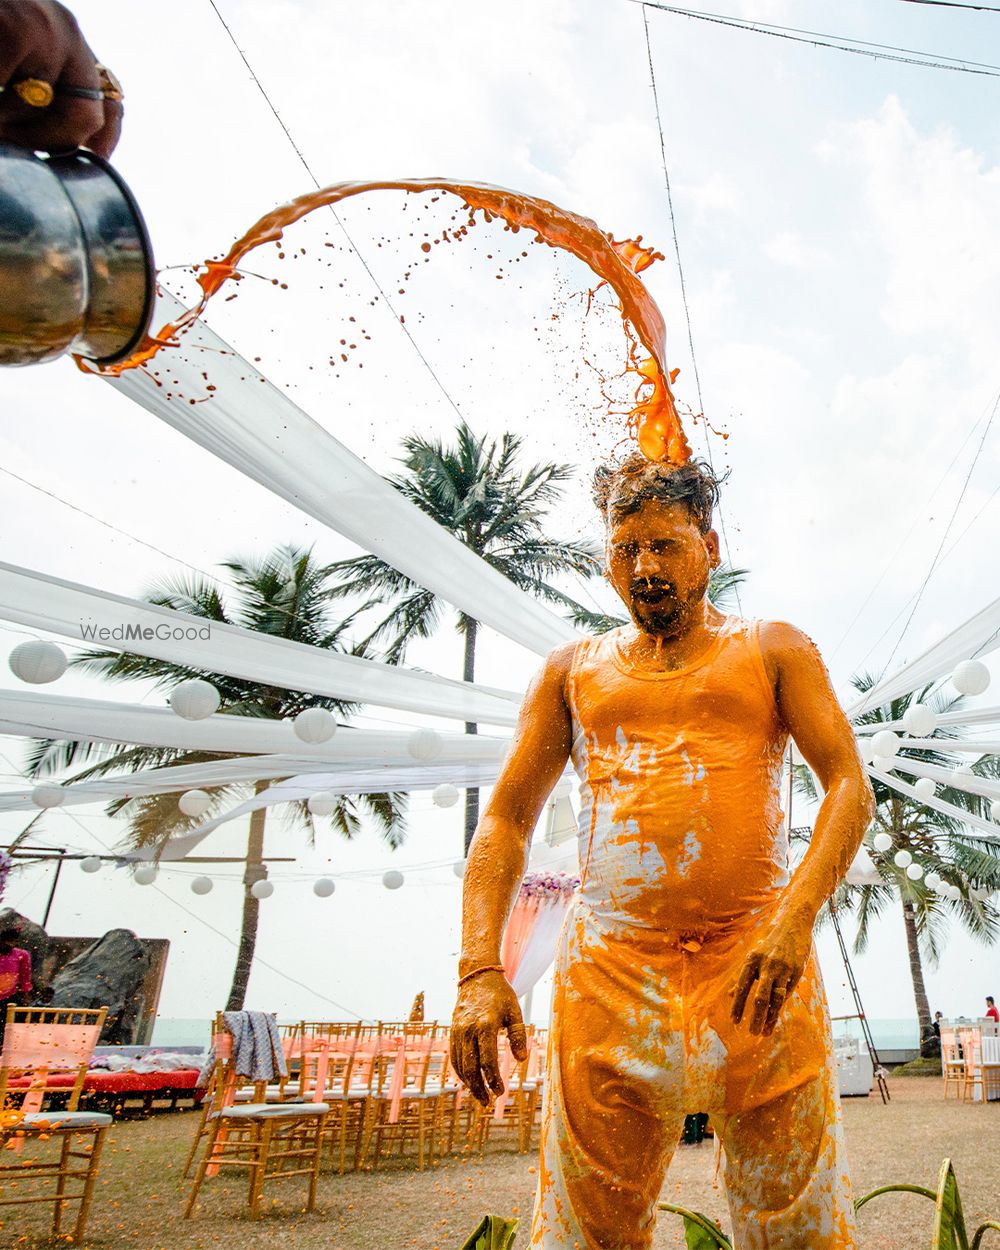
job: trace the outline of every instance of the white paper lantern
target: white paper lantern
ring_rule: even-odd
[[[274,892],[274,885],[268,880],[264,879],[256,882],[251,886],[251,894],[259,900],[269,898]]]
[[[169,695],[169,703],[174,713],[186,720],[196,721],[208,718],[218,710],[221,700],[218,690],[211,683],[198,679],[193,679],[180,683]]]
[[[178,801],[178,806],[181,812],[188,817],[195,818],[202,816],[207,810],[211,803],[211,795],[205,791],[200,789],[192,789],[181,794]]]
[[[459,796],[459,791],[455,786],[449,783],[442,783],[433,790],[432,794],[432,798],[435,805],[442,808],[449,808],[453,806],[458,802]]]
[[[949,778],[949,782],[953,787],[963,789],[970,779],[975,776],[972,766],[969,763],[951,771]]]
[[[456,861],[453,865],[453,871],[455,876],[460,879],[463,879],[466,871],[466,861]]]
[[[321,898],[326,898],[331,896],[335,891],[336,885],[332,879],[323,877],[316,880],[313,884],[313,891],[315,895]]]
[[[927,887],[933,890],[937,890],[941,886],[942,881],[938,873],[934,872],[929,872],[925,878],[925,883]]]
[[[872,745],[871,737],[864,736],[857,739],[859,755],[864,764],[871,764],[874,757],[874,751]]]
[[[202,896],[209,894],[215,886],[212,879],[206,876],[197,876],[191,881],[190,886],[192,892],[197,895]]]
[[[135,870],[133,878],[136,884],[147,886],[154,883],[158,874],[158,869],[156,865],[152,864],[143,864]]]
[[[910,879],[915,881],[920,879],[923,875],[924,871],[922,865],[913,861],[906,868],[906,876]]]
[[[951,679],[953,685],[960,694],[974,696],[984,693],[990,684],[991,677],[989,669],[981,661],[970,660],[959,663],[952,674]]]
[[[44,641],[28,641],[15,646],[9,654],[9,668],[20,680],[30,684],[45,684],[56,680],[64,674],[68,665],[68,659],[64,651],[55,643]]]
[[[1000,800],[993,800],[990,805],[990,815],[992,820],[996,822],[1000,822]]]
[[[962,897],[962,889],[956,884],[952,884],[948,890],[949,896],[952,901],[959,901]]]
[[[885,757],[878,755],[874,755],[872,762],[872,768],[877,771],[882,772],[888,772],[892,770],[894,766],[894,760],[890,757]]]
[[[990,892],[988,889],[980,887],[974,887],[970,889],[970,897],[977,902],[984,902],[989,898]]]
[[[55,784],[41,784],[33,788],[31,795],[32,802],[40,808],[45,809],[55,808],[62,804],[66,796],[66,792],[63,787]]]
[[[319,707],[313,707],[300,712],[293,720],[293,732],[303,741],[310,744],[322,744],[333,737],[337,728],[336,719],[329,710]]]
[[[921,777],[916,780],[913,787],[919,798],[924,801],[934,797],[936,790],[935,782],[931,778]]]
[[[897,754],[900,743],[900,738],[896,733],[890,730],[881,730],[872,737],[872,746],[874,754],[890,760]]]
[[[332,814],[337,807],[337,797],[330,791],[320,790],[315,792],[307,798],[306,803],[308,809],[312,815],[324,817]]]
[[[927,737],[933,733],[937,725],[937,714],[929,707],[920,703],[914,703],[909,706],[904,713],[902,719],[903,726],[906,732],[913,737]]]
[[[410,756],[419,762],[428,763],[433,761],[439,757],[443,748],[443,741],[441,735],[435,730],[428,728],[421,728],[414,731],[408,739],[407,750]]]
[[[892,836],[885,832],[879,832],[873,839],[873,847],[877,852],[884,853],[891,849],[893,842]]]
[[[97,856],[87,856],[80,861],[80,867],[83,872],[90,874],[100,871],[102,864],[101,859]]]
[[[894,854],[893,861],[896,866],[903,869],[907,868],[912,863],[912,855],[907,849],[901,849]]]
[[[399,870],[388,870],[383,875],[382,882],[386,889],[394,890],[399,889],[404,883],[404,876]]]

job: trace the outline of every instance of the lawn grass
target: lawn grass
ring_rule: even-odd
[[[492,1145],[483,1159],[474,1153],[454,1157],[421,1173],[401,1162],[372,1173],[321,1176],[316,1210],[308,1216],[300,1210],[305,1187],[297,1179],[271,1191],[276,1201],[258,1222],[246,1215],[243,1184],[230,1175],[206,1183],[197,1213],[189,1222],[180,1218],[188,1187],[178,1177],[197,1119],[192,1113],[158,1113],[150,1118],[117,1122],[110,1131],[84,1246],[99,1250],[214,1250],[221,1246],[250,1250],[456,1250],[487,1211],[523,1219],[514,1250],[526,1250],[537,1160]],[[970,1231],[986,1218],[1000,1216],[1000,1104],[979,1105],[941,1099],[942,1083],[922,1078],[891,1077],[892,1102],[884,1107],[877,1097],[843,1100],[848,1149],[858,1195],[888,1183],[906,1181],[935,1188],[940,1161],[947,1155],[954,1160]],[[923,1250],[930,1245],[932,1203],[913,1194],[878,1198],[860,1213],[861,1250]],[[729,1224],[723,1191],[714,1186],[715,1150],[711,1142],[678,1149],[662,1195]],[[51,1207],[0,1208],[0,1245],[26,1250],[53,1245],[46,1234]],[[684,1246],[679,1219],[663,1215],[653,1237],[655,1250]],[[982,1250],[999,1249],[1000,1234],[987,1234]]]

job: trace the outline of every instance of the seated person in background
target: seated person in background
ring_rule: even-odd
[[[986,1008],[985,1017],[994,1021],[1000,1023],[1000,1012],[997,1007],[993,996],[986,996]]]
[[[18,929],[11,927],[0,932],[0,1046],[2,1046],[8,1005],[26,1005],[32,989],[31,970],[31,957],[29,952],[15,944],[19,936]]]

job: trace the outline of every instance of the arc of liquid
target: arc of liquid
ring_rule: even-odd
[[[255,222],[220,261],[208,261],[198,280],[203,292],[198,304],[177,321],[163,326],[156,335],[147,337],[131,358],[100,370],[114,375],[147,364],[159,351],[176,341],[177,334],[199,317],[210,299],[227,281],[238,277],[237,266],[248,253],[264,244],[278,241],[288,227],[311,212],[357,195],[382,190],[420,193],[438,191],[457,196],[471,211],[482,210],[488,218],[500,217],[516,229],[533,229],[539,241],[574,254],[615,291],[627,331],[630,324],[650,357],[642,359],[631,334],[626,371],[637,376],[636,404],[629,414],[629,425],[647,458],[684,463],[691,454],[670,389],[666,360],[665,325],[659,306],[638,276],[658,255],[640,244],[640,239],[616,242],[592,220],[538,198],[487,184],[439,178],[340,182],[278,206]]]

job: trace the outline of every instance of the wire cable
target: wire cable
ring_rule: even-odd
[[[646,50],[658,132],[662,166],[681,294],[684,311],[689,349],[699,408],[703,421],[705,408],[693,339],[692,322],[681,255],[669,173],[665,150],[665,142],[652,54],[646,5],[642,4],[642,12]],[[720,525],[728,563],[733,564],[723,511],[720,504],[719,511]],[[714,474],[714,465],[708,423],[704,423],[705,443],[709,462]],[[738,584],[734,588],[738,609],[742,614],[742,608]]]
[[[1000,77],[1000,65],[979,62],[866,41],[779,25],[745,20],[725,15],[676,7],[653,0],[629,0],[629,2],[692,19],[813,46],[830,48],[874,59],[991,77]]]
[[[975,4],[961,3],[956,0],[903,0],[903,2],[922,4],[929,7],[950,8],[987,12],[1000,13],[1000,8],[994,6]]]
[[[464,415],[414,338],[408,326],[396,311],[388,295],[363,256],[334,207],[330,204],[329,210],[352,250],[359,260],[396,322],[404,333],[422,363],[460,420],[465,421]],[[214,0],[208,1],[242,61],[300,162],[316,188],[320,190],[322,186],[304,154],[294,139],[289,129],[250,63]]]

